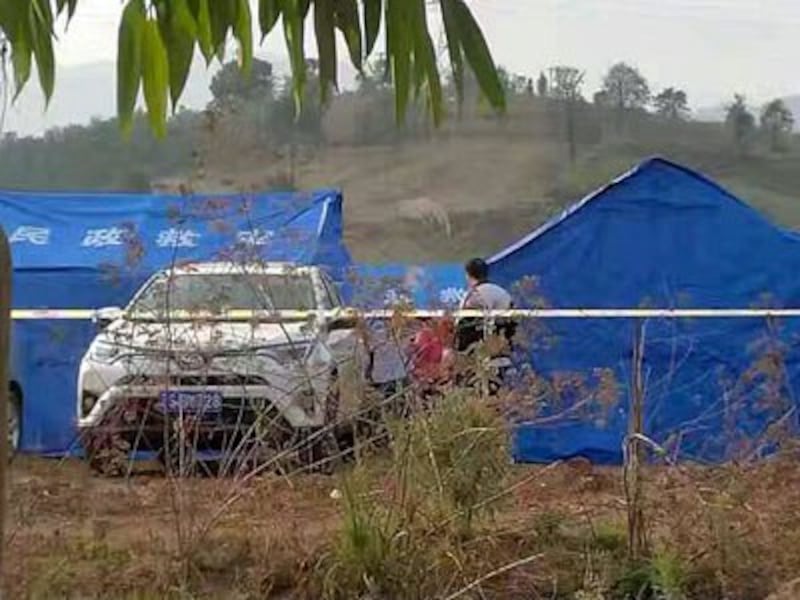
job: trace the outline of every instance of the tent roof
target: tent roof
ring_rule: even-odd
[[[500,261],[517,252],[535,240],[539,239],[566,222],[592,204],[608,200],[611,193],[621,186],[633,184],[647,175],[659,173],[678,180],[683,180],[706,188],[702,198],[703,202],[720,205],[729,204],[746,213],[749,218],[793,238],[800,239],[796,233],[782,230],[750,205],[738,198],[713,180],[694,170],[656,155],[643,161],[568,207],[522,238],[489,258],[489,263]],[[685,206],[697,205],[698,195],[683,197]]]
[[[131,260],[146,269],[164,266],[178,260],[202,260],[215,259],[243,244],[264,252],[253,258],[307,262],[318,260],[321,254],[336,254],[340,263],[346,253],[342,245],[342,195],[337,189],[323,189],[318,191],[250,194],[188,195],[111,193],[88,192],[82,193],[0,191],[0,220],[10,239],[15,270],[95,268],[110,264],[130,267]]]

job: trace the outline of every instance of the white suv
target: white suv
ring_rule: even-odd
[[[247,455],[251,446],[263,445],[266,438],[274,447],[296,439],[298,432],[314,432],[339,417],[338,374],[345,362],[355,359],[359,346],[354,324],[321,317],[342,306],[335,286],[319,268],[274,263],[245,265],[215,262],[173,267],[155,275],[138,291],[126,309],[100,309],[97,320],[106,325],[92,343],[80,365],[77,400],[77,420],[83,446],[92,467],[107,474],[119,473],[133,450],[155,451],[173,467],[178,448],[182,457],[189,441],[193,451]],[[304,314],[286,318],[286,311],[300,311]]]

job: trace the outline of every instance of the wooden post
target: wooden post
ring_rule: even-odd
[[[5,567],[5,529],[8,501],[9,432],[8,428],[9,376],[8,372],[10,359],[11,301],[11,257],[8,239],[4,230],[0,226],[0,597],[2,593],[2,588],[5,581],[4,575]]]
[[[635,326],[633,345],[631,385],[631,403],[629,414],[624,471],[628,524],[628,547],[630,559],[637,562],[645,556],[647,547],[646,526],[644,521],[642,467],[644,460],[643,446],[637,436],[643,435],[643,420],[645,396],[645,386],[643,372],[644,349],[645,343],[644,322],[637,320]]]

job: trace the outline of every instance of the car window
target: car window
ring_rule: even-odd
[[[313,282],[308,274],[271,274],[267,275],[233,274],[184,274],[155,280],[140,294],[131,307],[132,312],[191,311],[256,310],[313,310],[316,306]]]

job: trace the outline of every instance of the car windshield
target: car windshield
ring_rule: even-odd
[[[185,311],[221,312],[227,310],[313,310],[316,306],[313,281],[308,274],[227,274],[181,274],[170,278],[164,277],[153,280],[131,305],[130,312],[139,314],[152,312]]]

